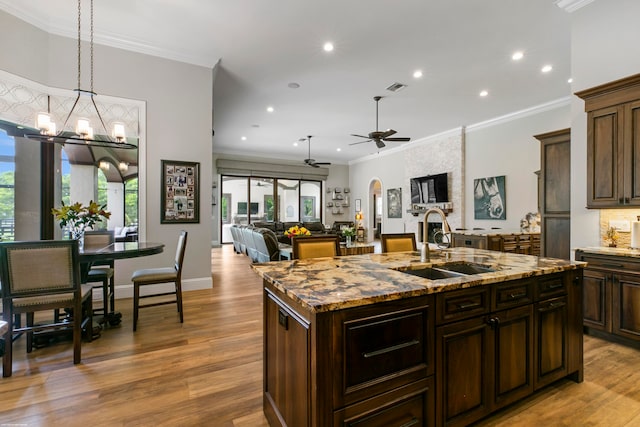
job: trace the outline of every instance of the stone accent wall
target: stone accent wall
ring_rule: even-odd
[[[464,127],[458,131],[432,137],[424,141],[417,143],[415,147],[404,150],[405,176],[402,193],[405,223],[407,232],[418,232],[418,222],[422,220],[422,215],[414,216],[405,211],[411,208],[411,200],[410,179],[423,176],[441,173],[448,173],[449,200],[452,205],[453,211],[448,214],[447,220],[452,228],[461,227],[464,215]],[[434,216],[431,221],[440,221]]]
[[[621,220],[630,222],[637,221],[637,217],[640,216],[640,209],[600,209],[600,246],[609,246],[609,241],[604,237],[606,232],[609,227],[609,220]],[[621,248],[628,248],[631,244],[631,232],[619,232],[619,238],[617,246]]]

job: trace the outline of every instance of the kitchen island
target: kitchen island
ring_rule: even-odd
[[[582,263],[467,248],[450,248],[432,255],[430,262],[421,262],[418,252],[391,253],[286,261],[252,265],[264,281],[264,413],[272,426],[389,426],[466,425],[529,395],[539,388],[566,376],[582,382]]]

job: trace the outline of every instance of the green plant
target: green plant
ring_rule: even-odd
[[[616,245],[619,238],[619,235],[616,228],[614,227],[609,227],[606,232],[605,234],[605,238],[609,240],[612,245]]]
[[[343,236],[350,237],[356,236],[355,235],[355,231],[354,227],[346,227],[341,230]]]

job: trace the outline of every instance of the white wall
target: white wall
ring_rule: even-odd
[[[140,176],[141,190],[146,192],[146,204],[140,211],[146,213],[142,220],[146,226],[146,240],[161,242],[166,245],[164,253],[151,257],[117,261],[116,266],[116,284],[130,283],[131,272],[137,268],[172,265],[179,230],[186,229],[189,233],[183,281],[186,289],[211,286],[210,244],[211,240],[210,214],[211,186],[212,73],[210,69],[109,47],[95,45],[95,91],[102,94],[146,101],[146,158],[139,161],[145,165],[144,176]],[[0,25],[3,35],[0,39],[0,69],[50,86],[71,89],[76,87],[76,40],[48,34],[0,10]],[[162,159],[200,162],[200,224],[160,225],[160,163]],[[82,71],[87,77],[88,65]]]
[[[466,131],[465,193],[464,198],[466,207],[464,223],[466,228],[478,227],[488,229],[492,227],[499,227],[506,230],[520,230],[520,220],[527,212],[538,212],[538,185],[536,171],[540,170],[540,143],[532,135],[568,128],[570,124],[570,111],[569,100],[558,103],[555,107],[547,111],[533,111],[529,114],[525,113],[477,125],[469,126]],[[506,209],[506,220],[474,220],[474,179],[505,175]]]
[[[640,2],[636,0],[619,0],[613,1],[597,0],[572,13],[572,36],[571,56],[573,84],[571,92],[576,92],[628,76],[640,73],[640,58],[638,47],[640,36],[640,27],[637,22],[640,15]],[[586,145],[586,115],[583,101],[574,95],[571,106],[571,180],[572,184],[571,205],[572,214],[571,229],[571,248],[600,245],[599,226],[599,210],[586,210],[586,166],[587,162]]]

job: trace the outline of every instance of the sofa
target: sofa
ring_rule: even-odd
[[[124,227],[115,227],[114,232],[114,238],[116,242],[133,242],[138,241],[138,227],[136,224]]]

